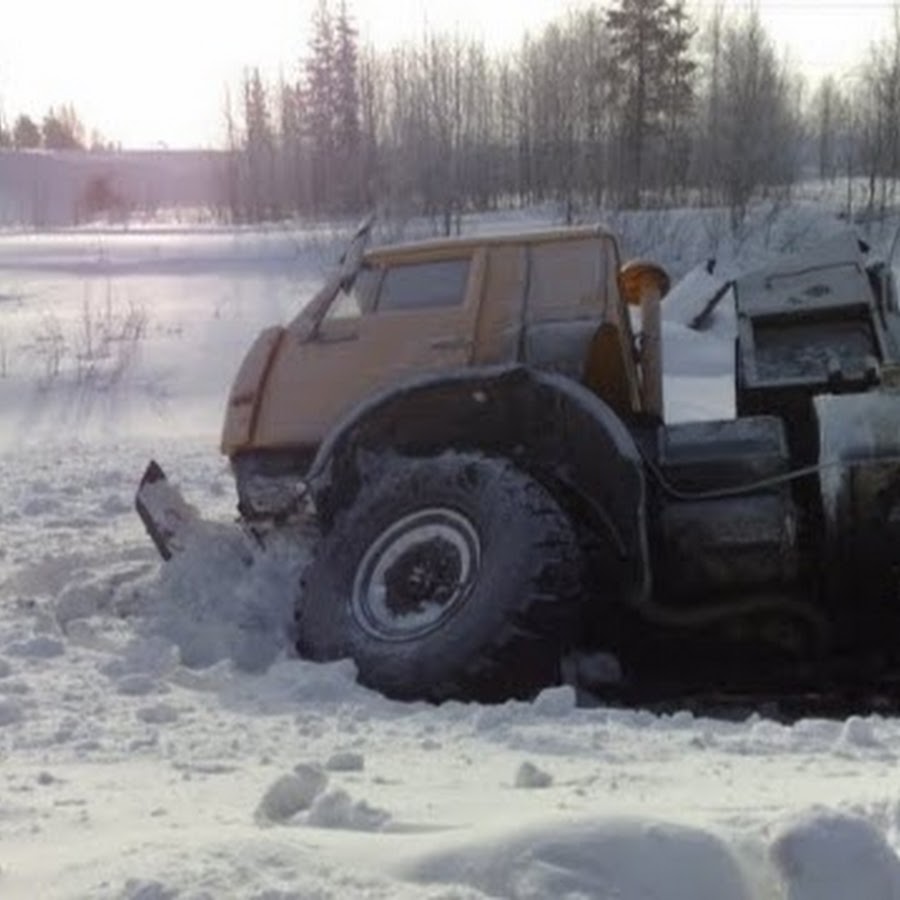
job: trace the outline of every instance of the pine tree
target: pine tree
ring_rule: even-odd
[[[304,124],[303,93],[301,85],[288,83],[282,79],[279,88],[279,121],[281,168],[281,194],[288,202],[290,209],[296,214],[308,207],[308,168],[304,145]]]
[[[13,144],[16,149],[35,149],[41,146],[41,133],[39,128],[35,122],[27,115],[21,113],[16,120],[13,129]]]
[[[12,134],[6,125],[6,123],[1,110],[0,111],[0,149],[7,149],[12,147],[13,141]]]
[[[230,90],[226,86],[224,100],[224,116],[226,147],[225,165],[222,175],[224,181],[223,188],[223,193],[229,216],[232,222],[238,222],[243,219],[242,196],[240,178],[240,160],[241,150],[234,115]]]
[[[385,67],[381,60],[371,48],[366,48],[360,60],[359,69],[360,127],[360,201],[364,208],[370,209],[374,202],[380,179],[379,156],[379,144],[385,107]]]
[[[327,206],[333,194],[336,146],[337,142],[335,124],[336,93],[334,72],[337,53],[334,23],[326,0],[319,0],[313,14],[309,57],[306,63],[305,93],[307,112],[307,125],[312,153],[311,163],[312,185],[312,202],[315,209],[319,210]]]
[[[65,105],[58,109],[51,107],[44,117],[42,125],[43,145],[47,150],[77,150],[84,149],[84,127],[74,108],[70,105]]]
[[[279,215],[274,179],[274,140],[265,88],[258,67],[245,74],[243,89],[245,134],[245,146],[248,187],[248,213],[251,220],[258,221]]]
[[[358,88],[358,36],[349,14],[345,0],[341,0],[335,27],[333,70],[332,68],[334,111],[334,133],[338,164],[339,202],[344,209],[358,209],[361,197],[360,174],[360,104]]]
[[[629,206],[638,206],[646,178],[649,146],[653,138],[677,131],[691,104],[693,92],[692,77],[695,66],[688,54],[692,34],[681,0],[617,0],[617,5],[606,13],[613,54],[613,62],[618,74],[615,84],[622,117],[621,152],[624,202]]]

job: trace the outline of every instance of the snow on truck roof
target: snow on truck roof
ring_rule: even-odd
[[[551,229],[541,229],[456,237],[445,237],[398,244],[389,244],[369,248],[363,256],[367,262],[382,262],[399,258],[424,256],[445,252],[464,252],[487,246],[506,246],[580,240],[597,238],[615,241],[614,233],[604,226],[598,224],[587,226],[563,227]]]

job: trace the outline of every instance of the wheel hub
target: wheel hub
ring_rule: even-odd
[[[480,564],[480,540],[471,522],[459,512],[444,508],[428,508],[409,515],[393,523],[380,533],[370,545],[358,567],[354,583],[351,607],[354,616],[364,629],[381,639],[401,641],[421,637],[436,629],[459,610],[468,597]]]

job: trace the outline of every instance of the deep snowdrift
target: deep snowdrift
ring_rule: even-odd
[[[315,666],[290,657],[292,589],[305,547],[245,568],[239,558],[240,535],[229,523],[235,499],[229,473],[216,451],[218,419],[231,376],[255,328],[292,315],[318,276],[328,241],[258,234],[144,235],[134,237],[76,236],[0,239],[0,418],[3,447],[0,494],[0,895],[4,898],[434,898],[616,898],[620,900],[887,900],[900,897],[898,757],[900,721],[873,717],[780,725],[755,715],[740,723],[608,709],[577,709],[569,688],[547,691],[533,703],[490,706],[395,704],[355,685],[352,663]],[[729,414],[731,347],[726,328],[698,336],[671,315],[665,327],[670,412],[677,417]],[[182,559],[162,567],[131,509],[133,487],[150,455],[157,455],[196,505],[223,525]],[[96,330],[119,327],[130,303],[145,309],[145,327],[124,362]],[[51,351],[53,332],[63,334],[55,373]]]

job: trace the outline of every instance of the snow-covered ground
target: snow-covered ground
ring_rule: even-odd
[[[233,483],[217,448],[219,419],[231,377],[254,331],[297,311],[338,245],[332,235],[240,232],[86,234],[0,238],[0,898],[46,898],[337,898],[713,900],[885,900],[900,898],[900,720],[873,717],[781,725],[756,715],[737,723],[634,711],[576,708],[570,688],[547,691],[532,704],[427,706],[392,703],[356,685],[350,663],[318,666],[293,659],[287,647],[292,585],[303,550],[246,569],[235,552]],[[675,302],[665,324],[669,413],[676,417],[728,415],[732,404],[728,315],[704,335],[688,331]],[[217,538],[172,564],[161,566],[131,509],[135,483],[151,455],[169,468],[192,501],[224,524]],[[673,268],[699,262],[682,256]]]

